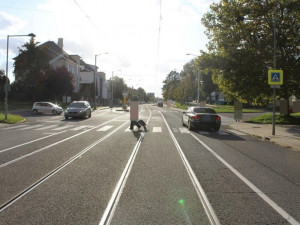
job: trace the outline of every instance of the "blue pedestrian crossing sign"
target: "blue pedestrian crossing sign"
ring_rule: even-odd
[[[268,70],[268,84],[271,85],[282,85],[283,83],[283,70]]]

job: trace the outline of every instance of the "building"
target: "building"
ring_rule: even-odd
[[[74,93],[78,93],[82,94],[81,98],[89,101],[94,102],[94,97],[96,93],[96,99],[98,104],[104,104],[105,102],[104,97],[106,97],[104,93],[105,83],[105,73],[96,71],[99,68],[94,65],[88,64],[83,61],[79,55],[70,55],[64,51],[63,46],[63,38],[59,38],[57,44],[52,41],[48,41],[38,46],[40,48],[46,51],[46,52],[49,57],[49,65],[54,69],[64,67],[71,73],[73,77],[73,81]],[[94,92],[95,82],[96,80],[96,92]]]

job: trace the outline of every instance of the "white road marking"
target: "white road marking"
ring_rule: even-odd
[[[220,225],[220,223],[203,189],[193,170],[186,157],[177,140],[171,130],[165,118],[161,112],[160,113],[166,125],[170,135],[173,141],[180,156],[189,176],[191,180],[204,209],[209,220],[211,224]]]
[[[245,177],[232,166],[214,151],[207,145],[202,141],[195,136],[195,135],[191,133],[192,136],[202,145],[213,155],[229,169],[239,178],[251,189],[259,196],[276,211],[285,219],[291,224],[294,225],[299,225],[300,223],[297,221],[282,208],[265,194],[258,188]]]
[[[153,127],[153,132],[162,132],[162,128],[160,127]]]
[[[44,125],[34,125],[32,126],[31,126],[23,128],[17,129],[18,130],[27,130],[32,129],[43,126]]]
[[[45,137],[44,137],[31,141],[15,146],[2,150],[0,150],[0,153],[5,152],[9,150],[17,148],[28,144],[36,142],[40,140],[45,139],[52,136],[60,134],[66,132],[64,131],[57,133],[43,133],[46,135],[50,135]]]
[[[15,129],[23,127],[27,127],[30,125],[16,125],[18,126],[14,126],[1,129],[4,130],[6,130]]]
[[[108,126],[105,126],[97,130],[98,131],[106,131],[112,128],[114,126],[110,125],[106,125]]]
[[[131,132],[132,130],[131,131],[129,126],[126,130],[123,131],[126,132]]]
[[[47,126],[36,129],[34,130],[44,130],[48,129],[59,126],[57,125],[50,125],[48,126]]]
[[[65,126],[60,127],[53,129],[50,130],[57,131],[67,129],[74,126],[75,125],[67,125]]]
[[[188,129],[184,127],[180,127],[182,128],[179,128],[180,132],[183,133],[190,133]]]
[[[244,135],[248,135],[246,134],[232,129],[227,129],[228,131],[237,135],[242,135],[240,136]]]
[[[81,125],[83,126],[79,126],[73,129],[70,130],[75,131],[76,131],[87,128],[90,129],[91,129],[95,126]]]

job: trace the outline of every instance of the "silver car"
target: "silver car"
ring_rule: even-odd
[[[68,119],[69,117],[84,118],[87,116],[90,118],[92,113],[92,110],[90,104],[86,101],[74,101],[68,106],[64,113],[65,119]]]
[[[62,113],[63,109],[59,106],[50,102],[35,102],[33,105],[32,110],[33,114],[46,113],[50,113],[54,115],[60,115]]]

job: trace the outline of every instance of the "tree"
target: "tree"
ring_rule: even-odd
[[[22,47],[26,49],[19,48],[19,55],[13,59],[15,60],[14,64],[14,72],[16,85],[22,92],[29,93],[30,97],[34,98],[36,95],[35,91],[38,86],[39,90],[44,85],[39,82],[43,79],[44,73],[49,67],[48,65],[49,59],[46,53],[36,46],[39,44],[34,41],[34,37],[32,37],[29,43],[25,43]]]
[[[271,100],[271,90],[267,83],[267,73],[268,69],[273,68],[273,20],[276,19],[276,33],[277,39],[276,44],[277,64],[276,68],[284,70],[284,84],[277,94],[286,99],[292,95],[300,95],[300,90],[299,86],[300,78],[299,74],[300,66],[300,50],[299,46],[300,40],[300,20],[299,16],[300,6],[300,2],[293,0],[282,1],[268,0],[255,1],[249,0],[222,0],[218,3],[213,3],[210,8],[211,10],[202,17],[203,24],[207,29],[206,34],[210,40],[208,61],[213,72],[213,79],[218,85],[221,90],[228,98],[237,99],[244,102],[257,101],[255,102],[265,103]]]
[[[5,93],[6,77],[5,74],[3,70],[0,70],[0,101],[4,100],[2,101],[4,101]]]

